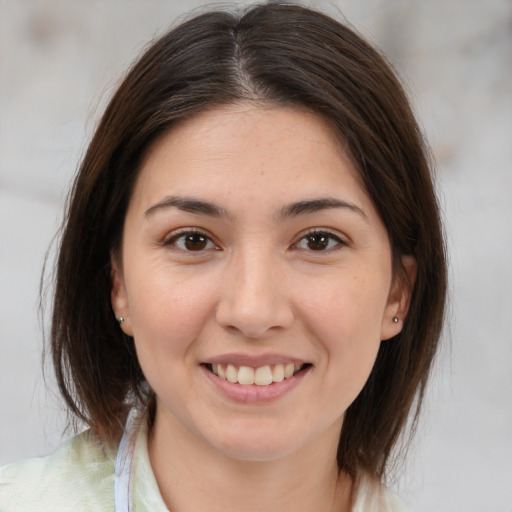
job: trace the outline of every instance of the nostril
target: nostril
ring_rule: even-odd
[[[251,312],[234,309],[230,311],[218,311],[216,316],[217,322],[220,326],[231,334],[237,336],[242,336],[247,339],[252,340],[266,337],[279,330],[287,329],[293,322],[293,314],[290,312],[283,312],[282,308],[275,308],[265,311],[262,309]]]
[[[256,339],[266,336],[269,331],[275,332],[276,328],[280,329],[289,327],[293,322],[293,312],[286,293],[281,293],[279,284],[272,279],[266,270],[265,276],[261,275],[263,271],[256,272],[254,268],[261,268],[261,262],[254,266],[244,265],[243,269],[248,270],[237,280],[227,277],[225,285],[219,295],[219,301],[216,308],[215,315],[217,323],[231,334],[236,335],[242,335],[248,339]]]

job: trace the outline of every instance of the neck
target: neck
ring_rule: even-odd
[[[239,510],[244,512],[292,510],[296,512],[327,511],[345,512],[350,510],[352,490],[352,481],[349,476],[339,472],[335,456],[337,436],[334,443],[312,443],[291,454],[274,460],[258,461],[239,460],[225,455],[201,442],[180,424],[175,424],[171,436],[168,422],[158,421],[158,416],[149,439],[149,454],[152,467],[164,501],[171,512],[187,512],[204,509],[206,503],[210,512],[230,510]]]

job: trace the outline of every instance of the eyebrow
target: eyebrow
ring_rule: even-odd
[[[363,209],[352,203],[342,200],[331,198],[320,198],[316,199],[306,200],[286,205],[281,211],[281,218],[286,219],[290,217],[295,217],[301,215],[316,213],[324,210],[340,208],[345,208],[360,215],[367,221],[369,221]]]
[[[228,217],[227,211],[223,208],[213,203],[196,199],[184,197],[171,196],[165,198],[161,201],[150,207],[145,213],[146,216],[150,216],[158,211],[174,207],[187,212],[211,216],[214,217]]]
[[[145,216],[150,216],[159,211],[171,208],[176,208],[187,212],[221,218],[222,217],[226,218],[230,217],[227,210],[213,203],[188,197],[168,196],[146,210]],[[280,212],[279,218],[283,220],[293,217],[315,213],[330,209],[345,208],[358,214],[368,221],[367,217],[364,211],[359,207],[347,201],[331,198],[318,198],[292,203],[283,207]]]

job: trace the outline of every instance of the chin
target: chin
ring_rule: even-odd
[[[216,441],[210,440],[216,451],[231,459],[242,461],[249,461],[260,462],[273,461],[287,457],[298,451],[306,442],[306,440],[294,439],[290,432],[286,432],[281,428],[274,426],[263,426],[254,422],[250,425],[239,425],[235,428],[227,429],[222,432],[222,437]]]

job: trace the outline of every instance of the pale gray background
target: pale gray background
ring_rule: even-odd
[[[445,211],[451,256],[452,294],[450,327],[428,400],[427,411],[403,478],[394,487],[416,511],[512,512],[512,226],[512,2],[505,0],[341,0],[315,4],[334,14],[339,7],[353,25],[384,48],[402,74],[437,157],[439,190]],[[124,69],[154,35],[162,32],[182,13],[205,2],[158,1],[0,0],[0,465],[22,457],[50,452],[59,442],[63,424],[60,402],[45,389],[41,368],[41,330],[37,318],[38,287],[44,255],[57,228],[68,184],[100,111]]]

